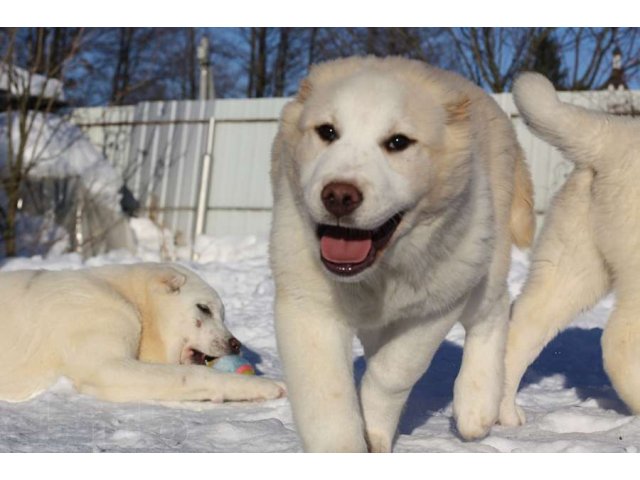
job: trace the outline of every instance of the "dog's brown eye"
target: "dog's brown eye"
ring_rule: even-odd
[[[203,304],[197,304],[197,308],[203,313],[208,316],[212,316],[212,314],[211,310],[207,305]]]
[[[322,124],[315,129],[318,134],[320,138],[329,143],[331,143],[338,139],[338,135],[337,131],[333,125],[329,124]]]
[[[415,140],[411,139],[404,135],[400,134],[395,134],[385,141],[384,148],[389,152],[396,152],[403,151],[415,142]]]

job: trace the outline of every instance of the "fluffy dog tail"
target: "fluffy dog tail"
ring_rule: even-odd
[[[535,227],[536,219],[534,209],[534,197],[532,181],[530,174],[524,159],[524,155],[521,150],[516,158],[514,177],[514,190],[512,201],[510,216],[510,230],[513,244],[520,248],[526,248],[532,245],[535,232]]]
[[[536,135],[562,151],[566,157],[577,165],[594,167],[594,164],[601,155],[610,136],[608,132],[612,117],[606,114],[567,104],[560,101],[552,84],[542,75],[535,73],[524,73],[516,79],[513,89],[514,101],[525,122]]]

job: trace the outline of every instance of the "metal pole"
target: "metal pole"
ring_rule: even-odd
[[[75,226],[73,251],[82,254],[84,239],[84,226],[83,222],[84,212],[84,196],[80,186],[80,182],[78,178],[75,183],[76,195],[75,215],[74,222]]]
[[[200,67],[199,99],[202,100],[210,100],[215,98],[212,67],[210,60],[210,44],[207,37],[202,37],[197,50],[197,57]]]
[[[196,221],[192,244],[195,244],[196,237],[203,233],[205,228],[207,208],[210,186],[210,175],[213,162],[213,154],[215,130],[215,118],[210,118],[208,128],[206,149],[203,157],[199,191],[196,215]],[[192,260],[197,260],[196,250],[192,250]]]

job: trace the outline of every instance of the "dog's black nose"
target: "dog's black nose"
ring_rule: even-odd
[[[333,182],[326,185],[321,192],[321,198],[326,210],[338,218],[350,214],[359,207],[363,200],[363,196],[361,191],[356,186],[349,183],[341,182]]]
[[[241,345],[240,341],[235,338],[236,337],[231,337],[228,341],[229,346],[231,350],[232,354],[238,354],[240,353]]]

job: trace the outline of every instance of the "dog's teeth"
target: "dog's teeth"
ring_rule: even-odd
[[[218,357],[209,356],[205,356],[204,359],[204,364],[207,366],[211,366],[215,363],[218,358]]]

